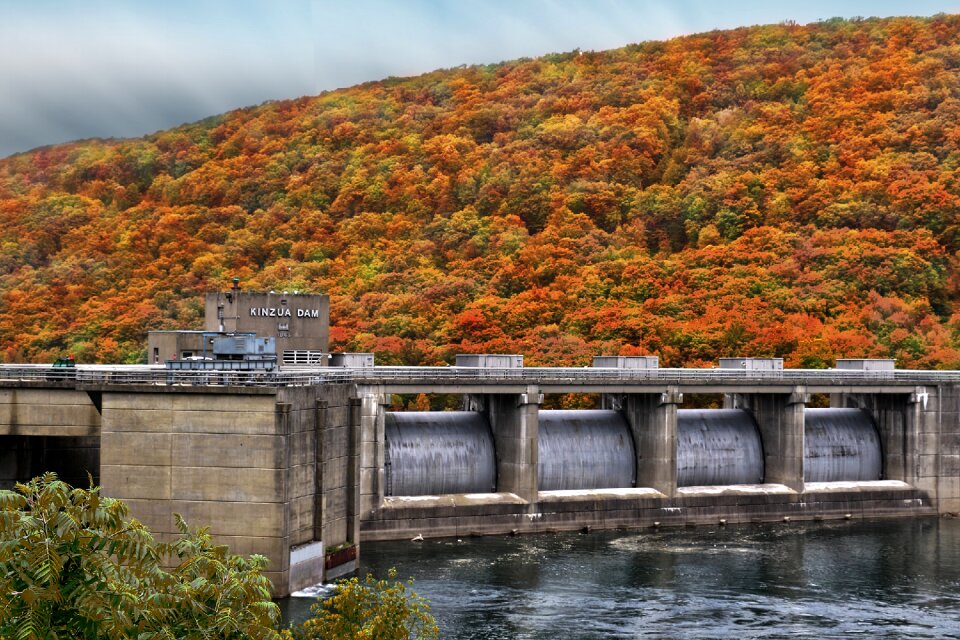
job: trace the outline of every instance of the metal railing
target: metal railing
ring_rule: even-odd
[[[727,369],[666,369],[550,368],[389,367],[342,368],[330,367],[281,369],[270,371],[208,371],[172,370],[156,365],[82,365],[66,368],[55,368],[48,365],[0,365],[0,382],[73,383],[79,386],[102,385],[171,385],[262,386],[271,387],[345,383],[368,384],[432,384],[443,385],[463,383],[583,385],[613,383],[662,385],[667,384],[685,385],[708,384],[815,385],[828,386],[884,384],[891,385],[916,385],[960,382],[960,371],[932,371],[910,370],[878,371],[789,369],[774,371]]]

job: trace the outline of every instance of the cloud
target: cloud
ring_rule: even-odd
[[[99,3],[66,6],[62,14],[49,11],[22,12],[0,26],[0,99],[0,156],[39,145],[92,136],[135,136],[266,100],[310,94],[314,88],[313,48],[308,2],[286,4],[298,10],[272,11],[268,19],[252,14],[231,26],[229,8],[205,3],[206,11],[192,14],[188,7],[169,6],[165,12],[143,12],[138,5]]]
[[[931,15],[940,11],[958,11],[960,3],[941,0],[855,0],[839,3],[834,0],[808,0],[802,3],[770,2],[766,0],[745,0],[723,3],[710,0],[353,0],[344,2],[313,0],[318,89],[339,88],[392,75],[406,76],[463,64],[481,64],[577,49],[602,50],[648,40],[660,40],[690,33],[792,20],[803,23],[836,16]]]
[[[290,98],[391,76],[407,76],[465,64],[482,64],[576,49],[599,50],[699,31],[792,19],[802,23],[836,15],[924,15],[960,9],[954,0],[858,0],[847,2],[812,0],[802,3],[774,3],[758,0],[721,3],[709,0],[167,0],[163,2],[126,2],[122,0],[86,0],[82,2],[0,0],[4,5],[0,37],[0,157],[41,145],[88,137],[136,136],[272,99]]]
[[[324,0],[314,0],[314,10],[319,88],[325,89],[349,86],[365,80],[377,79],[392,75],[406,76],[466,64],[481,64],[583,48],[611,48],[644,39],[642,30],[634,28],[639,23],[624,18],[637,16],[639,4],[617,0],[595,0],[591,2],[564,2],[553,0],[494,0],[453,2],[362,0],[345,3],[335,11],[324,11],[330,4]],[[657,24],[649,33],[662,33],[664,26],[676,31],[679,24],[675,12],[656,3],[657,7],[646,14],[648,21]]]

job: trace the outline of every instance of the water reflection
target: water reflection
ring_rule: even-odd
[[[363,569],[382,576],[393,565],[401,576],[415,576],[417,591],[430,599],[445,638],[483,639],[546,638],[722,637],[757,638],[832,637],[926,638],[960,637],[960,520],[924,520],[763,525],[654,531],[503,537],[364,544]],[[290,618],[302,618],[310,601],[296,601],[287,604]]]

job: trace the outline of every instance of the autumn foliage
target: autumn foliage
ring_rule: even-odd
[[[135,140],[82,141],[0,159],[0,359],[44,362],[68,350],[81,361],[134,361],[142,357],[144,334],[150,328],[199,327],[202,312],[199,294],[241,278],[246,288],[330,293],[334,349],[376,351],[379,363],[439,364],[458,352],[522,352],[533,365],[586,365],[595,354],[657,354],[665,366],[713,364],[719,355],[783,356],[788,366],[828,367],[835,357],[895,357],[902,367],[960,367],[960,16],[942,15],[927,19],[831,20],[807,26],[785,24],[714,32],[604,52],[577,52],[386,80],[306,98],[262,104]]]

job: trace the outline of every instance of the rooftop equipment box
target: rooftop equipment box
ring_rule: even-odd
[[[835,369],[842,370],[873,371],[891,371],[895,370],[895,360],[891,359],[837,359]]]
[[[456,367],[489,368],[523,368],[523,356],[510,354],[458,354],[456,357]]]
[[[215,356],[259,356],[276,354],[276,342],[274,337],[258,337],[252,334],[218,337],[213,340],[213,352]]]
[[[719,358],[719,364],[721,369],[734,369],[756,371],[783,371],[783,358]]]
[[[375,357],[373,353],[334,353],[330,355],[329,365],[333,367],[358,368],[367,368],[374,367]]]
[[[593,367],[598,368],[639,369],[657,369],[659,364],[657,356],[593,356]]]

